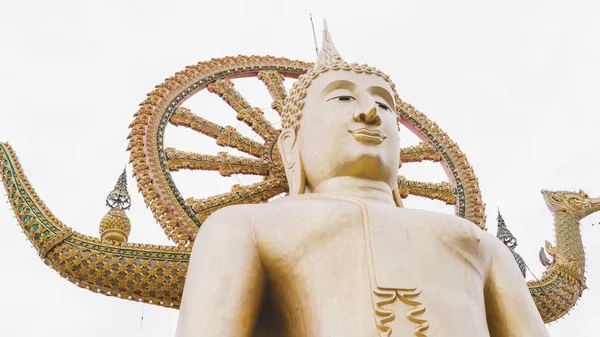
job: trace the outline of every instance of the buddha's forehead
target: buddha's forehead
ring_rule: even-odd
[[[333,89],[367,89],[376,87],[381,88],[389,92],[390,96],[394,97],[393,91],[389,83],[381,76],[374,74],[358,73],[351,71],[338,70],[336,71],[328,71],[320,74],[317,78],[313,80],[309,90],[312,95]]]

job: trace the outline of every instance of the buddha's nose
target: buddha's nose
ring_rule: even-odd
[[[377,112],[377,108],[374,106],[370,108],[368,112],[362,112],[358,111],[354,113],[353,117],[354,121],[364,123],[366,124],[379,126],[381,123],[381,119],[378,115]]]

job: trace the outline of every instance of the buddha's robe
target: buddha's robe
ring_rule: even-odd
[[[218,211],[200,229],[193,252],[184,292],[179,325],[179,336],[333,337],[418,336],[468,337],[548,336],[519,270],[509,251],[499,240],[462,218],[432,212],[400,208],[382,202],[330,195],[314,195],[287,197],[268,204],[232,206]]]

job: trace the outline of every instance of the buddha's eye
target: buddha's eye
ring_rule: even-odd
[[[389,106],[385,104],[380,102],[376,102],[376,103],[378,106],[379,107],[385,110],[389,111],[391,110]]]
[[[328,101],[336,99],[340,101],[350,101],[355,100],[355,98],[351,96],[346,95],[343,95],[339,96],[333,97],[327,100]]]

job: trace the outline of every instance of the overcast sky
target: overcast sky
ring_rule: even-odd
[[[336,45],[345,59],[375,66],[392,76],[400,96],[436,121],[462,148],[477,174],[487,208],[488,228],[495,234],[496,207],[500,207],[508,226],[520,242],[517,249],[538,277],[544,269],[537,260],[537,252],[545,240],[553,240],[553,221],[539,190],[584,190],[593,196],[600,196],[600,160],[598,84],[600,73],[598,1],[377,1],[179,1],[0,1],[0,141],[8,141],[17,152],[28,178],[48,207],[61,221],[81,233],[98,236],[98,223],[107,210],[103,202],[128,159],[126,135],[137,106],[154,86],[186,66],[215,57],[243,54],[270,55],[314,61],[314,45],[308,14],[312,11],[318,30],[326,17]],[[178,311],[103,296],[78,288],[44,265],[17,226],[8,205],[0,203],[0,285],[2,290],[0,336],[173,336]],[[588,260],[588,288],[571,315],[548,327],[552,336],[597,337],[600,333],[600,225],[600,213],[581,221]],[[174,175],[184,197],[200,197],[226,191],[234,182],[251,183],[253,178],[212,179],[216,174],[183,173]],[[133,221],[130,242],[168,243],[136,189],[129,188],[134,202],[128,217]],[[171,127],[167,131],[167,145],[207,153],[218,151],[213,143],[189,131]],[[191,104],[195,113],[237,126],[232,111],[207,94]],[[408,164],[400,171],[410,179],[442,181],[441,169],[433,164]],[[270,102],[259,82],[239,81],[254,106],[268,107]],[[452,212],[450,207],[409,197],[405,205]],[[401,133],[404,145],[415,142],[414,137]]]

